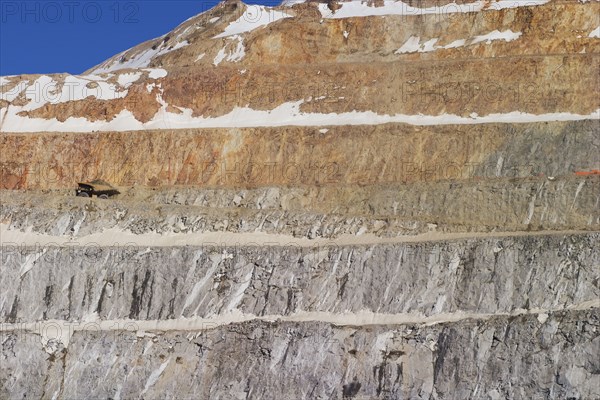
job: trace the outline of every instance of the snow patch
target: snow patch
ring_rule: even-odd
[[[59,103],[62,97],[61,93],[57,93],[57,88],[56,83],[50,76],[42,75],[32,83],[32,85],[27,87],[25,91],[25,98],[30,101],[21,109],[27,111],[32,110],[40,107],[44,105],[48,102]],[[65,78],[65,84],[68,82]],[[65,100],[69,96],[65,96]]]
[[[189,41],[185,40],[177,43],[173,46],[169,46],[164,42],[160,46],[142,51],[132,56],[128,59],[124,59],[127,52],[124,52],[110,59],[92,71],[92,74],[111,72],[123,69],[134,69],[148,67],[153,60],[158,57],[189,45]]]
[[[489,44],[495,40],[503,40],[509,42],[517,39],[523,34],[520,32],[512,32],[511,30],[501,31],[496,30],[484,35],[476,36],[470,44],[476,44],[482,42],[486,42],[484,43]]]
[[[427,41],[421,45],[422,49],[419,51],[426,52],[430,52],[435,50],[436,48],[435,44],[436,44],[438,40],[439,39],[435,38]]]
[[[413,7],[401,1],[385,0],[382,7],[370,6],[367,2],[359,1],[353,1],[340,3],[341,8],[334,12],[331,11],[326,4],[320,3],[318,7],[322,17],[335,19],[344,18],[373,16],[396,15],[416,16],[432,14],[439,15],[458,13],[472,13],[484,10],[485,1],[480,1],[464,4],[451,3],[440,6],[434,6],[425,8]],[[526,1],[508,0],[500,0],[495,2],[490,3],[486,10],[497,10],[527,6],[539,6],[547,3],[551,0],[530,0]]]
[[[292,16],[283,12],[259,5],[247,5],[243,15],[235,21],[229,24],[221,34],[215,36],[214,38],[221,38],[248,32],[285,18],[290,18]]]
[[[240,61],[245,55],[245,48],[244,46],[242,37],[237,35],[230,38],[232,39],[236,38],[238,41],[237,45],[235,49],[227,58],[228,61],[235,62]]]
[[[98,81],[94,81],[95,87],[90,87],[90,81],[76,76],[69,76],[65,78],[60,99],[54,103],[82,100],[90,96],[93,96],[100,100],[111,100],[120,98],[124,98],[127,94],[127,90],[118,91],[116,85],[106,82]]]
[[[114,74],[103,74],[99,75],[82,75],[80,76],[83,80],[84,79],[91,81],[105,81],[110,78],[114,76]],[[104,77],[102,76],[100,75],[104,75]]]
[[[466,41],[465,39],[458,39],[445,46],[442,46],[446,49],[456,48],[461,47],[465,45]]]
[[[157,79],[166,77],[168,74],[168,72],[166,70],[158,68],[154,68],[156,69],[146,69],[142,70],[145,71],[149,72],[149,78],[152,79]]]
[[[10,90],[2,94],[0,98],[9,101],[15,100],[23,91],[28,102],[23,106],[13,106],[16,112],[25,111],[31,111],[39,108],[49,103],[56,104],[74,101],[82,100],[89,97],[94,97],[100,100],[111,100],[125,97],[127,94],[127,90],[122,90],[115,84],[109,83],[104,80],[110,77],[105,78],[86,76],[66,76],[62,82],[55,81],[52,77],[43,74],[29,85],[29,81],[23,81]],[[120,81],[127,87],[142,74],[126,74],[123,78],[119,77]]]
[[[239,35],[235,35],[227,38],[228,40],[232,41],[232,43],[228,43],[218,52],[213,61],[213,64],[216,66],[220,64],[224,60],[231,62],[237,62],[241,60],[245,55],[245,47],[243,43],[243,38]],[[237,40],[236,48],[231,49],[233,43],[233,42]]]
[[[461,47],[467,45],[472,45],[483,42],[490,45],[492,41],[501,40],[508,42],[518,39],[523,34],[520,32],[512,32],[511,30],[501,31],[496,30],[486,34],[477,36],[469,40],[465,39],[456,40],[445,46],[435,46],[438,41],[438,38],[431,39],[421,44],[419,36],[412,36],[394,53],[399,54],[419,52],[421,53],[434,51],[440,49],[448,49]]]
[[[28,86],[29,81],[25,80],[20,82],[12,88],[8,90],[4,90],[0,91],[0,99],[5,100],[10,102],[17,98]]]
[[[412,36],[394,53],[399,54],[417,52],[420,50],[420,37],[416,36]]]
[[[90,132],[94,130],[114,130],[118,131],[137,130],[143,129],[143,124],[136,120],[131,112],[124,110],[110,121],[97,121],[93,122],[81,117],[70,117],[63,122],[58,121],[56,118],[49,119],[24,117],[16,114],[22,110],[16,107],[10,107],[6,113],[2,126],[2,132],[42,132],[46,131],[53,132]]]
[[[167,51],[167,52],[174,51],[178,49],[182,48],[189,45],[190,43],[186,40],[184,40],[184,41],[176,43],[175,46],[174,46]]]
[[[590,38],[600,38],[600,27],[599,25],[596,29],[591,32],[588,36]]]
[[[17,115],[18,109],[8,108],[1,131],[6,132],[89,132],[94,130],[105,131],[120,131],[158,129],[208,128],[281,126],[329,126],[352,125],[370,125],[390,123],[405,123],[418,126],[460,124],[509,123],[519,123],[600,119],[600,109],[588,115],[582,115],[563,112],[563,113],[532,114],[516,111],[508,113],[466,117],[451,114],[431,115],[380,114],[370,111],[355,111],[340,113],[305,113],[300,111],[300,107],[304,100],[284,103],[269,111],[257,110],[246,107],[237,107],[227,114],[217,117],[193,117],[192,109],[182,108],[180,114],[167,112],[165,104],[150,121],[143,123],[135,119],[131,112],[124,110],[110,121],[88,121],[87,119],[70,117],[64,122],[60,122],[55,119],[30,118]]]
[[[142,75],[142,73],[138,72],[134,73],[128,73],[119,75],[118,79],[117,80],[120,86],[127,88],[130,86],[139,79]]]
[[[11,80],[8,78],[12,78],[8,76],[4,76],[6,77],[0,77],[0,86],[3,86],[9,84]]]
[[[213,61],[213,63],[216,67],[218,65],[225,59],[226,55],[226,48],[224,47],[218,52]]]

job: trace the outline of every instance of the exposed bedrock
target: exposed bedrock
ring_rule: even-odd
[[[0,78],[0,399],[39,399],[404,400],[600,400],[600,96],[600,1],[522,0],[287,1],[273,9],[230,0],[185,21],[170,32],[113,56],[84,75],[14,75]],[[74,197],[78,182],[105,179],[121,193],[108,199]]]
[[[600,322],[597,310],[587,310],[460,321],[433,325],[371,326],[336,326],[319,322],[294,323],[253,321],[194,332],[173,330],[164,332],[92,331],[75,332],[67,347],[42,345],[39,335],[22,331],[2,331],[2,357],[6,366],[0,369],[0,398],[136,398],[153,399],[176,398],[265,399],[466,399],[597,399],[600,395],[599,364],[597,355],[600,351]]]
[[[75,198],[73,190],[42,192],[0,191],[0,220],[11,229],[53,235],[64,235],[76,238],[113,228],[132,233],[183,233],[219,232],[248,233],[259,232],[305,238],[335,238],[345,234],[358,235],[369,233],[388,238],[408,234],[412,235],[429,232],[465,232],[567,230],[600,230],[600,179],[596,177],[573,177],[567,178],[498,179],[485,181],[433,182],[392,185],[304,187],[271,187],[252,189],[219,188],[207,189],[187,187],[153,189],[143,188],[123,189],[122,195],[110,201]]]
[[[74,134],[0,134],[1,185],[3,189],[70,188],[78,181],[100,177],[118,186],[151,186],[182,185],[242,187],[394,183],[505,177],[558,176],[600,168],[600,120],[540,123],[418,126],[398,124],[329,127],[327,131],[313,127],[246,128],[178,130]]]
[[[137,247],[126,242],[107,247],[94,245],[78,246],[23,246],[3,242],[0,315],[3,322],[30,322],[47,319],[82,320],[96,313],[102,319],[156,320],[198,316],[205,317],[237,311],[252,315],[288,315],[304,312],[342,313],[346,312],[407,313],[430,315],[458,312],[485,313],[509,313],[517,309],[560,309],[598,299],[600,295],[598,233],[585,234],[483,238],[431,242],[344,246],[332,244],[313,247],[300,247],[291,242],[268,246],[246,246],[233,244],[207,243],[203,246],[167,247]]]

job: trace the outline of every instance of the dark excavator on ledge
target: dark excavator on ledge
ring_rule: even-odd
[[[93,197],[94,195],[101,199],[107,199],[116,195],[120,193],[117,189],[107,182],[103,180],[98,179],[88,182],[78,183],[79,187],[76,189],[76,196],[81,197]]]

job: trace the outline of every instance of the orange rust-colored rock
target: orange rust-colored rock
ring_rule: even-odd
[[[286,102],[303,101],[299,109],[304,112],[335,113],[354,111],[372,111],[379,114],[435,115],[452,114],[463,116],[518,112],[537,114],[564,112],[587,115],[600,108],[600,100],[592,88],[597,86],[600,73],[600,40],[589,34],[597,27],[600,2],[550,2],[544,5],[495,10],[493,4],[485,11],[471,13],[323,19],[314,3],[304,3],[278,9],[292,16],[239,35],[239,39],[215,38],[233,21],[239,18],[247,6],[237,2],[228,2],[185,22],[171,33],[137,46],[106,61],[102,66],[118,68],[120,60],[130,60],[153,48],[168,51],[153,58],[149,66],[164,68],[167,75],[154,79],[144,76],[129,87],[126,98],[99,100],[92,97],[56,104],[50,102],[37,109],[20,111],[19,116],[64,121],[71,117],[85,118],[91,121],[110,121],[126,109],[140,122],[151,121],[165,101],[169,111],[180,114],[182,109],[191,109],[194,117],[217,117],[227,114],[237,107],[247,107],[257,110],[271,110]],[[420,44],[436,39],[435,50],[403,53],[397,51],[411,38],[418,37]],[[508,40],[483,40],[473,43],[477,37],[494,32],[510,32],[518,36]],[[29,104],[24,92],[12,100],[0,102],[0,109]],[[23,75],[12,79],[5,89],[11,91],[18,81],[32,81],[40,77]],[[227,58],[236,46],[237,40],[244,50],[242,57]],[[445,1],[410,2],[422,6],[443,5]],[[458,40],[465,40],[464,45],[447,47]],[[66,75],[52,75],[60,84]],[[107,77],[107,82],[115,82],[117,77]],[[186,42],[183,47],[175,49],[176,44]],[[225,57],[217,57],[225,49]]]
[[[258,185],[323,184],[326,175],[338,183],[379,183],[429,179],[461,179],[492,175],[511,176],[505,166],[512,163],[515,174],[572,174],[574,170],[594,169],[597,158],[590,154],[598,127],[592,122],[480,125],[421,127],[400,124],[328,127],[302,127],[180,130],[167,116],[220,117],[238,108],[269,111],[289,102],[298,102],[300,112],[321,114],[368,111],[381,115],[457,115],[465,117],[518,112],[534,114],[561,113],[589,115],[600,108],[600,101],[595,90],[600,74],[600,40],[590,34],[598,25],[599,2],[550,2],[541,6],[494,10],[493,2],[485,12],[330,19],[322,17],[315,1],[277,9],[291,16],[234,37],[217,38],[231,22],[239,18],[248,6],[230,1],[183,23],[172,32],[128,50],[102,63],[97,71],[105,83],[119,86],[114,99],[85,98],[21,110],[18,115],[49,121],[65,121],[72,117],[96,121],[111,121],[128,110],[138,122],[155,121],[165,132],[107,132],[80,134],[14,134],[0,121],[2,148],[2,186],[8,188],[35,188],[69,187],[73,181],[107,174],[117,184],[162,185]],[[583,139],[567,152],[572,158],[546,163],[538,148],[545,147],[549,155],[562,146],[548,147],[542,136],[572,141],[571,135]],[[152,58],[148,66],[165,70],[119,69],[121,60],[132,60],[146,51],[164,51]],[[31,103],[26,91],[0,103],[0,116]],[[398,51],[411,37],[418,37],[419,45],[436,38],[434,49],[406,52]],[[280,169],[277,177],[241,170],[258,162],[266,172],[275,163]],[[528,168],[528,126],[536,144],[536,168]],[[11,77],[4,87],[12,91],[21,82],[39,80],[39,74]],[[482,40],[474,44],[476,38],[496,31],[510,33],[507,40]],[[142,74],[128,87],[118,85],[124,74]],[[465,166],[479,163],[494,164],[484,172]],[[443,1],[410,2],[424,6],[447,4]],[[65,74],[51,76],[60,86],[67,79]],[[464,38],[463,46],[447,46]],[[243,48],[235,57],[228,51]],[[156,121],[157,115],[166,115],[163,121]],[[239,183],[227,182],[234,175]],[[267,117],[256,125],[270,123]],[[512,148],[508,136],[517,142]],[[517,154],[506,153],[509,147]]]
[[[329,127],[327,131],[308,127],[205,129],[61,134],[0,134],[1,186],[6,189],[68,188],[78,181],[100,177],[118,186],[140,185],[147,186],[192,185],[199,186],[242,187],[355,184],[373,184],[472,179],[477,176],[486,178],[532,176],[542,173],[551,176],[570,175],[577,170],[595,169],[599,167],[593,144],[600,128],[598,121],[523,124],[487,124],[475,126],[453,125],[422,127],[398,124]],[[559,153],[553,149],[564,146]]]

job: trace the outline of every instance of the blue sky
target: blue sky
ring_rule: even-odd
[[[190,17],[213,7],[219,1],[161,0],[101,0],[97,1],[79,0],[52,1],[0,0],[0,75],[13,75],[29,73],[64,73],[79,74],[113,55],[147,40],[157,37],[169,31]],[[281,1],[265,0],[246,1],[244,3],[272,5],[279,4]]]

